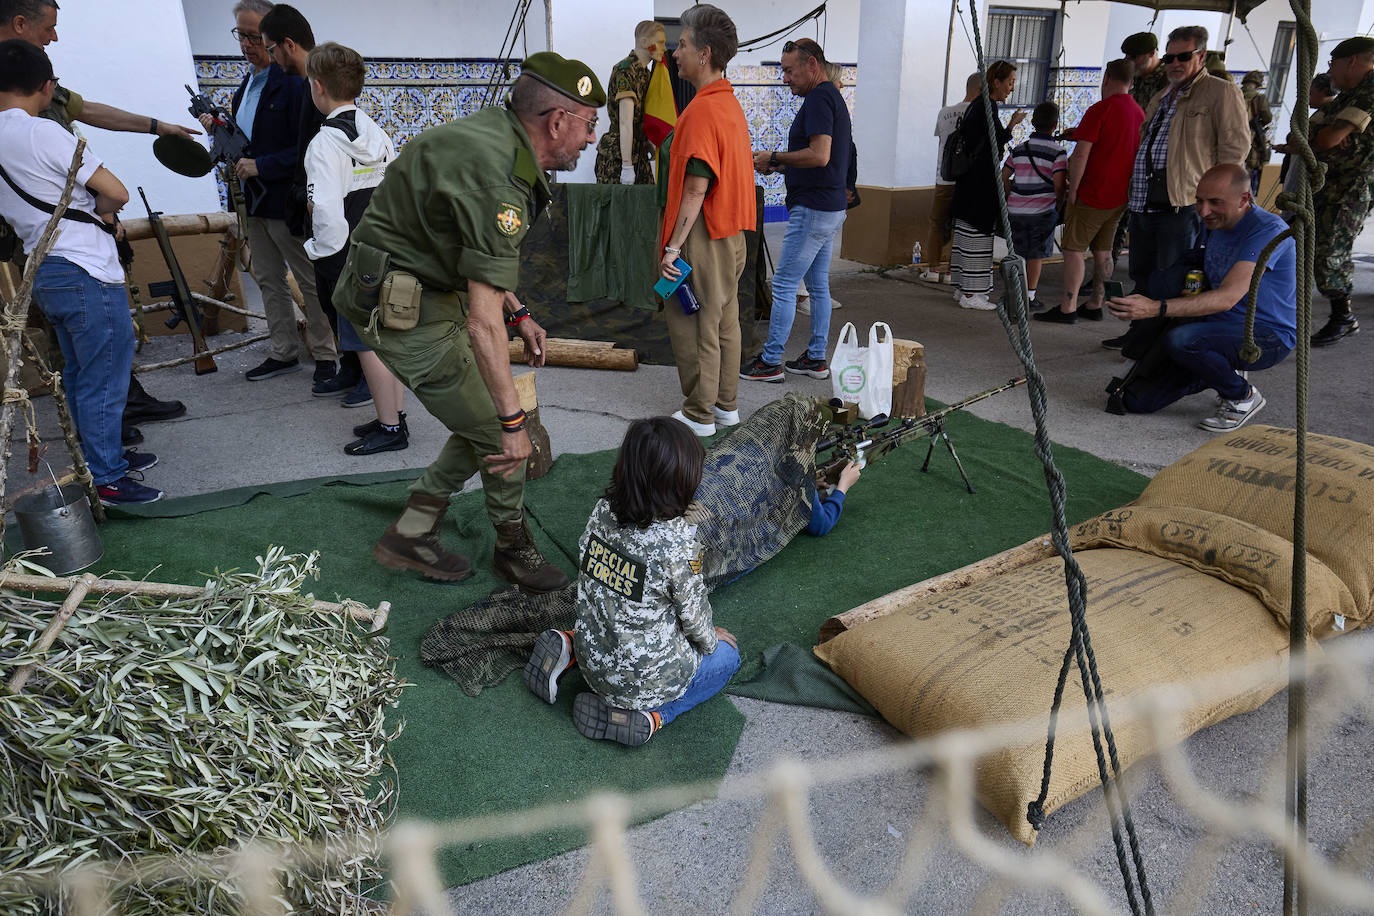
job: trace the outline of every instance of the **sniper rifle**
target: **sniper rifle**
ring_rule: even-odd
[[[168,328],[176,328],[181,321],[186,321],[193,343],[193,352],[198,355],[194,363],[195,374],[200,375],[216,372],[217,366],[204,338],[200,310],[192,296],[174,251],[160,212],[152,209],[141,185],[138,190],[148,212],[149,224],[156,238],[162,255],[171,275],[171,280],[148,283],[149,297],[156,298],[169,295],[172,315],[165,323]]]
[[[250,158],[249,139],[227,110],[215,105],[205,93],[197,93],[187,84],[186,89],[191,96],[190,113],[198,119],[203,115],[208,115],[212,118],[210,155],[212,160],[224,166],[226,183],[230,191],[230,195],[238,214],[241,228],[246,225],[246,213],[265,191],[260,179],[252,177],[240,185],[235,167],[239,159]]]
[[[830,458],[817,460],[817,479],[831,486],[835,484],[846,464],[852,461],[861,468],[898,447],[910,439],[926,435],[931,442],[921,471],[927,473],[937,438],[943,440],[956,464],[970,494],[975,492],[945,429],[945,420],[949,415],[995,395],[1027,383],[1023,375],[922,417],[896,420],[881,414],[869,420],[858,419],[856,405],[840,403],[836,398],[830,402],[832,421],[839,429],[816,444],[817,454],[829,452]]]

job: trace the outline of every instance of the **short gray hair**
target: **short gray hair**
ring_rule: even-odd
[[[734,22],[724,11],[710,4],[699,4],[684,11],[679,18],[682,28],[691,30],[694,45],[710,49],[711,65],[722,71],[738,50],[738,34]]]
[[[237,0],[233,8],[233,14],[236,18],[239,13],[244,12],[254,13],[261,16],[265,15],[272,9],[275,4],[269,0]]]
[[[21,16],[30,21],[39,19],[48,8],[55,10],[59,8],[56,0],[0,0],[0,24],[8,25],[15,19]]]
[[[1209,36],[1207,29],[1202,26],[1195,25],[1178,27],[1170,32],[1167,39],[1169,42],[1187,40],[1192,40],[1195,49],[1206,49]]]
[[[567,108],[569,98],[536,78],[527,74],[522,74],[515,82],[510,93],[510,109],[523,122],[531,122],[551,108]]]

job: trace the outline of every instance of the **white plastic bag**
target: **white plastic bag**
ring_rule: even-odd
[[[892,399],[893,349],[891,330],[885,322],[876,322],[870,327],[868,347],[859,346],[854,323],[846,323],[840,332],[830,364],[833,396],[844,402],[857,404],[861,416],[867,419],[890,412]]]

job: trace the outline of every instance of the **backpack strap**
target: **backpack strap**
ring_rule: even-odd
[[[20,199],[37,209],[50,215],[56,212],[56,206],[36,198],[17,185],[0,164],[0,176]],[[62,213],[62,218],[94,225],[113,237],[116,233],[115,227],[93,215],[82,211],[69,208]]]

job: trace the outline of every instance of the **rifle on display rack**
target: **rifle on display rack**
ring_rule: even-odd
[[[210,156],[211,160],[224,166],[225,179],[241,228],[246,225],[246,213],[265,190],[259,178],[251,178],[240,184],[234,165],[241,159],[250,158],[249,139],[227,110],[215,105],[205,93],[197,93],[187,84],[186,89],[191,96],[190,113],[198,119],[203,115],[208,115],[212,118]]]
[[[200,375],[216,372],[218,367],[210,354],[203,334],[201,314],[198,305],[192,296],[174,251],[160,212],[153,210],[142,187],[138,187],[139,193],[147,209],[149,222],[171,276],[171,280],[148,283],[148,293],[151,298],[170,296],[172,315],[165,323],[168,328],[175,328],[184,320],[187,324],[192,339],[194,353],[200,354],[194,363],[195,374]]]
[[[835,484],[846,464],[852,461],[861,468],[914,438],[924,435],[930,439],[930,445],[921,472],[927,472],[937,439],[943,440],[958,468],[969,493],[975,492],[945,429],[945,420],[949,415],[995,395],[1027,383],[1024,375],[921,417],[894,419],[881,414],[869,420],[863,420],[857,416],[857,406],[832,399],[829,406],[834,424],[840,428],[817,444],[817,480],[831,486]],[[830,457],[823,459],[819,456],[828,452]]]

